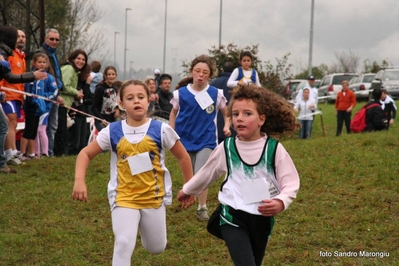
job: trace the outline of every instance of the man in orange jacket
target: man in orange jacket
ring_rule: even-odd
[[[5,150],[7,165],[22,165],[16,146],[16,129],[18,124],[17,120],[20,116],[20,112],[24,101],[24,96],[23,94],[7,91],[5,91],[7,101],[2,104],[4,112],[8,118],[8,132],[6,137],[4,149]],[[13,51],[13,55],[8,57],[8,60],[10,64],[12,74],[22,74],[26,72],[25,53],[21,50],[25,48],[26,40],[25,34],[22,30],[18,30],[18,36],[16,46]],[[24,92],[24,83],[11,84],[5,80],[2,80],[0,85]]]
[[[348,82],[349,81],[345,80],[343,81],[342,82],[342,89],[337,95],[335,105],[337,121],[337,127],[336,136],[340,135],[342,131],[343,123],[345,120],[345,124],[348,135],[351,131],[350,129],[351,115],[351,111],[356,104],[356,97],[354,93],[349,89]]]

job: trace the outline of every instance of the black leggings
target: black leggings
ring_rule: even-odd
[[[245,232],[247,231],[241,227],[236,227],[229,225],[223,225],[220,227],[220,231],[227,246],[231,257],[233,261],[235,266],[258,266],[262,265],[262,261],[265,254],[268,238],[264,238],[264,237],[256,239],[256,241],[252,238],[251,240],[249,233]]]

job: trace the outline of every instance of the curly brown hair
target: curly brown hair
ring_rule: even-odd
[[[228,115],[231,119],[232,113],[232,107],[235,101],[245,99],[251,100],[256,104],[259,115],[265,115],[266,117],[265,123],[261,126],[261,132],[265,132],[266,134],[275,138],[280,138],[286,135],[290,135],[296,131],[300,126],[293,113],[292,106],[284,99],[281,96],[270,90],[256,85],[252,83],[248,84],[250,85],[240,86],[233,90],[228,108]]]

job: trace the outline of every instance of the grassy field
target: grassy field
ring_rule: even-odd
[[[311,140],[298,140],[296,136],[281,141],[294,161],[301,178],[301,188],[297,198],[286,212],[279,214],[276,218],[276,225],[265,256],[264,265],[399,265],[399,165],[398,160],[399,126],[394,124],[389,132],[383,132],[335,136],[336,123],[332,105],[321,104],[326,136],[323,136],[320,116],[316,117]],[[25,166],[20,167],[17,175],[0,175],[0,265],[111,265],[113,239],[106,191],[109,174],[109,154],[105,153],[97,157],[90,166],[87,177],[89,193],[89,203],[71,201],[74,172],[75,157],[45,158],[28,162]],[[206,224],[195,219],[195,207],[182,211],[176,199],[167,210],[168,242],[166,252],[157,256],[148,255],[138,239],[132,265],[232,265],[224,243],[207,233]],[[175,160],[170,155],[166,160],[174,180],[174,194],[182,185],[181,176]],[[221,179],[210,187],[208,207],[211,211],[218,205],[217,194]]]

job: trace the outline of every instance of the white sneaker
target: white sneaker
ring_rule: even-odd
[[[15,157],[10,158],[12,159],[7,160],[7,165],[12,165],[17,166],[22,165],[22,164],[21,160],[17,157],[13,156]]]
[[[208,209],[205,207],[203,207],[198,210],[197,211],[197,219],[200,221],[207,221],[209,220]]]

